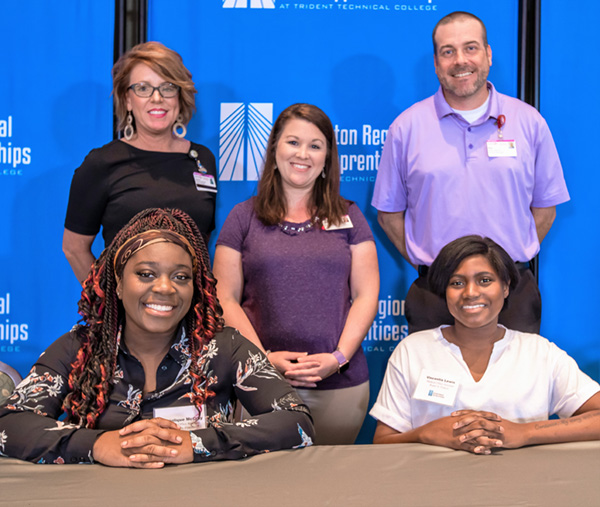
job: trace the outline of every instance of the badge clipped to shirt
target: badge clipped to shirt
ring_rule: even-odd
[[[353,228],[353,224],[349,216],[350,215],[344,215],[341,220],[341,223],[337,225],[331,224],[328,223],[327,219],[323,219],[322,224],[322,230],[329,231],[347,229]]]
[[[517,157],[516,140],[497,140],[495,141],[487,141],[487,148],[489,158],[504,157]]]
[[[202,174],[198,172],[194,172],[193,174],[196,187],[197,191],[204,191],[216,193],[217,191],[215,177],[209,174]]]
[[[458,382],[447,375],[432,371],[432,370],[423,369],[416,387],[413,398],[447,406],[453,406],[455,401],[459,386]]]
[[[206,428],[206,411],[204,403],[203,405],[200,414],[195,405],[176,406],[172,407],[154,408],[153,411],[153,417],[160,417],[174,422],[179,425],[182,430],[191,431]]]
[[[502,129],[506,122],[506,117],[501,113],[496,120],[496,124],[498,128],[496,141],[487,141],[487,149],[489,158],[504,157],[517,157],[516,140],[504,140]]]

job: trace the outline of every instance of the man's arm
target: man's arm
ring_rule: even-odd
[[[540,208],[531,207],[531,211],[533,216],[540,245],[549,231],[555,219],[556,215],[556,206]]]
[[[412,265],[407,252],[405,237],[405,211],[397,212],[388,212],[378,211],[378,222],[390,240],[395,246],[404,258]]]

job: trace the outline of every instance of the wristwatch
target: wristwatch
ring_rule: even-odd
[[[336,350],[332,352],[333,356],[335,357],[338,362],[338,374],[344,373],[348,368],[349,366],[349,362],[344,355],[339,349],[336,349]]]

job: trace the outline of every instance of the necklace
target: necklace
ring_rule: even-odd
[[[308,221],[298,225],[285,224],[281,222],[277,224],[283,232],[291,236],[296,235],[300,233],[307,232],[313,228],[314,224],[312,220]],[[314,219],[315,224],[318,220],[318,217]]]

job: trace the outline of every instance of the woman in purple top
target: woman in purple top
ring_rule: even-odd
[[[235,327],[245,336],[267,351],[269,360],[297,390],[310,409],[315,423],[317,444],[352,444],[356,438],[366,413],[369,392],[367,363],[361,345],[376,314],[379,288],[379,277],[376,250],[372,234],[364,217],[356,205],[345,200],[339,193],[340,172],[334,130],[328,117],[316,106],[296,103],[283,111],[275,123],[268,142],[265,165],[256,197],[235,206],[223,226],[217,244],[213,270],[218,281],[218,297],[222,304],[227,325]]]

